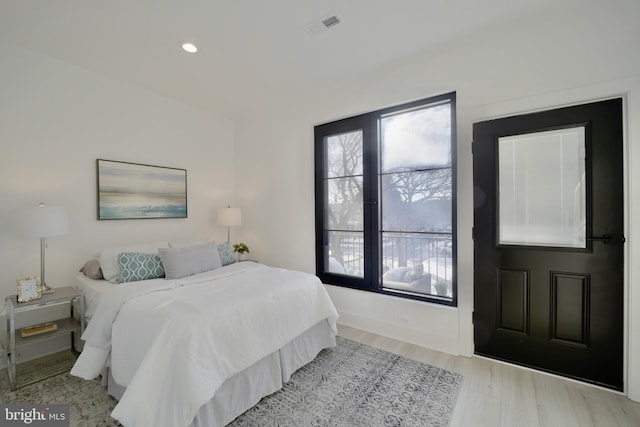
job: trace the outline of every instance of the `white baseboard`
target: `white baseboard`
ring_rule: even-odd
[[[344,312],[340,312],[339,324],[359,329],[379,335],[442,352],[454,355],[459,355],[457,335],[441,335],[425,329],[416,329],[404,324],[393,323],[342,311]]]

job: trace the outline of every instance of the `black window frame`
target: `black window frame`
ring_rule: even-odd
[[[322,283],[416,300],[431,302],[449,306],[457,306],[457,145],[456,108],[456,91],[422,99],[319,125],[314,127],[315,201],[316,272]],[[380,148],[379,127],[380,119],[387,115],[426,106],[449,102],[451,106],[451,184],[452,188],[451,201],[452,295],[451,299],[432,295],[415,293],[383,288],[382,283],[382,267],[380,262],[381,240],[380,236],[382,232],[379,227],[380,210],[379,179],[379,154]],[[326,233],[325,228],[325,170],[326,166],[325,137],[361,129],[363,136],[363,203],[364,225],[363,236],[365,244],[364,255],[364,277],[359,277],[333,273],[325,270]]]

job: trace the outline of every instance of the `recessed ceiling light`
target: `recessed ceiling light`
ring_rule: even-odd
[[[187,42],[183,42],[181,45],[182,49],[187,52],[190,53],[196,53],[198,49],[197,48],[193,43]]]

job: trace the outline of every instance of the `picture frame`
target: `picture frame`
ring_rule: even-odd
[[[32,277],[26,277],[20,278],[16,280],[17,286],[17,302],[25,302],[39,299],[42,297],[40,284],[39,283],[39,277],[34,276]]]
[[[96,159],[97,185],[97,220],[136,219],[175,218],[187,218],[187,173],[186,169],[158,166],[101,159]]]

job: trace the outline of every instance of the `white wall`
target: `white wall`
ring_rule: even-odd
[[[213,238],[226,239],[226,230],[215,224],[215,213],[218,208],[234,202],[234,127],[233,122],[120,82],[109,79],[45,56],[0,41],[0,189],[0,298],[16,292],[15,278],[40,274],[39,240],[17,239],[10,227],[10,218],[15,209],[38,205],[39,201],[66,207],[70,218],[71,232],[64,236],[50,238],[46,260],[47,282],[54,287],[72,285],[78,270],[90,257],[89,251],[98,247],[174,239]],[[96,162],[98,158],[188,169],[188,218],[114,221],[97,221],[96,216]]]
[[[473,221],[471,138],[473,122],[495,117],[583,102],[618,95],[627,96],[627,162],[640,166],[640,60],[636,46],[640,31],[636,21],[640,13],[640,3],[621,0],[615,5],[593,5],[555,17],[534,16],[464,40],[454,41],[436,51],[422,52],[347,84],[336,85],[335,90],[315,99],[301,99],[294,105],[277,105],[258,116],[239,122],[237,128],[237,200],[248,216],[238,236],[254,248],[254,256],[267,263],[314,272],[313,125],[420,98],[456,90],[458,103],[458,271],[459,307],[454,309],[331,286],[327,287],[341,315],[341,322],[455,354],[469,355],[473,354],[473,244],[470,233]],[[627,262],[627,351],[628,371],[627,392],[635,401],[640,398],[640,265]],[[639,246],[640,234],[640,178],[631,167],[627,179],[629,200],[626,212],[629,262]]]

